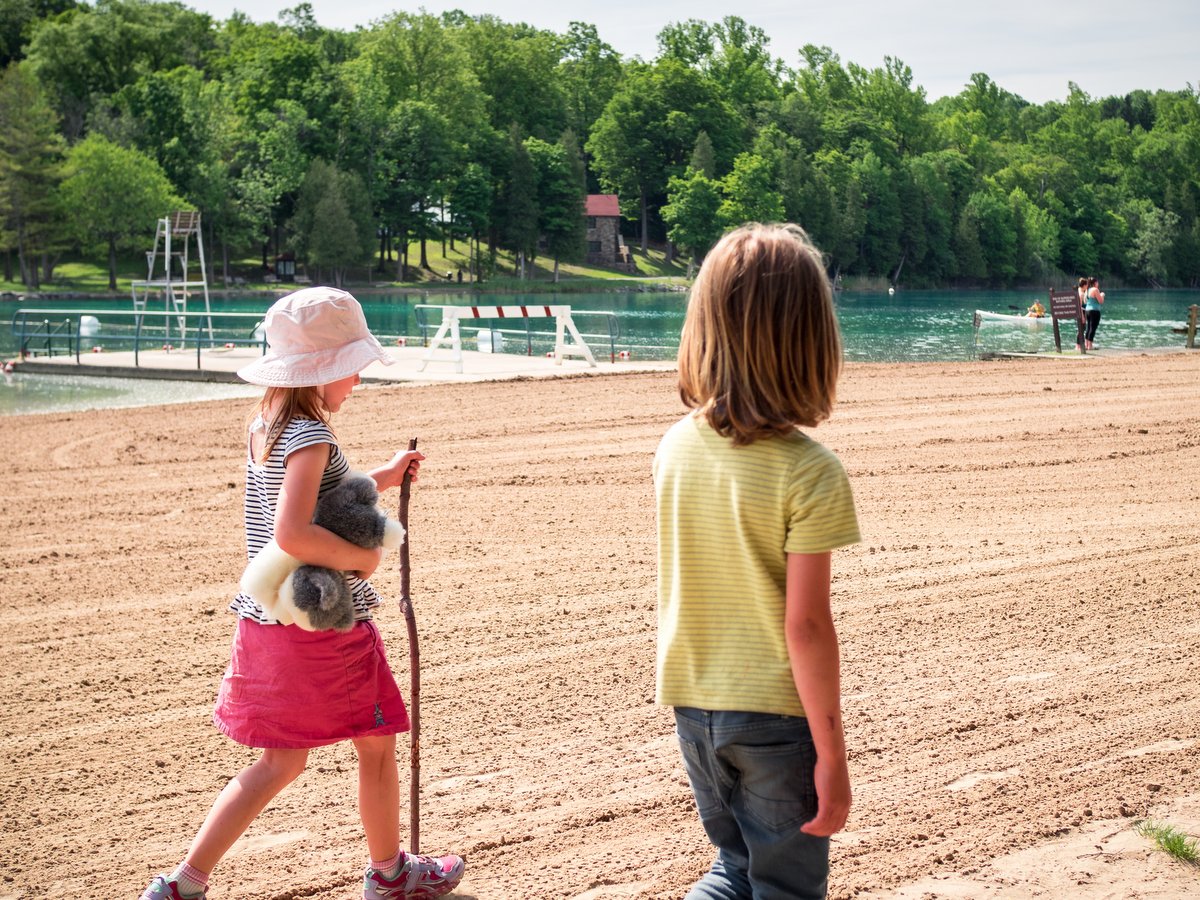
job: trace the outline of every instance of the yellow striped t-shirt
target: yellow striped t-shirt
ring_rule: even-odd
[[[860,540],[849,480],[836,455],[798,430],[786,437],[769,437],[740,448],[714,431],[701,416],[689,415],[670,428],[660,442],[654,461],[658,530],[658,620],[657,701],[662,705],[799,715],[804,712],[795,687],[784,635],[786,560],[788,553],[822,553]]]

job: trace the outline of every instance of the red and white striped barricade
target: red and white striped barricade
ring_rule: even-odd
[[[529,305],[525,306],[440,306],[442,321],[418,366],[418,371],[423,371],[429,362],[453,362],[457,373],[463,373],[463,361],[460,322],[466,320],[516,319],[527,318],[554,318],[556,323],[556,336],[553,358],[556,365],[561,365],[564,357],[573,356],[584,358],[592,368],[597,365],[592,352],[580,334],[572,319],[569,306],[557,305]],[[441,347],[449,348],[449,357],[434,356]]]

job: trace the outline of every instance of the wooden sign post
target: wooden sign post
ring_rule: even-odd
[[[1074,288],[1065,290],[1049,289],[1049,303],[1053,324],[1054,338],[1057,352],[1061,353],[1061,342],[1059,320],[1070,320],[1075,322],[1076,328],[1076,342],[1081,354],[1086,353],[1083,338],[1084,323],[1078,293]]]

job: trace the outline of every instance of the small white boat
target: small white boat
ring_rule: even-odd
[[[1048,314],[1037,316],[1014,314],[1005,314],[976,309],[974,322],[976,329],[986,324],[1000,324],[1030,330],[1041,330],[1052,326],[1052,317]]]

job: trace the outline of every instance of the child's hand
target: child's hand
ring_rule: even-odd
[[[404,450],[397,453],[388,463],[369,473],[376,483],[380,491],[393,487],[401,485],[406,471],[411,475],[411,481],[417,481],[421,461],[426,457],[417,450]]]
[[[814,836],[827,837],[841,830],[845,825],[850,810],[852,797],[848,771],[845,756],[825,762],[819,755],[814,772],[814,779],[818,802],[817,815],[811,820],[801,825],[800,831]]]
[[[362,548],[364,553],[369,554],[373,557],[373,561],[368,568],[361,568],[356,570],[352,570],[351,574],[363,580],[367,580],[378,567],[384,554],[384,547],[378,547],[376,548]]]

